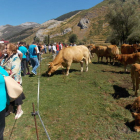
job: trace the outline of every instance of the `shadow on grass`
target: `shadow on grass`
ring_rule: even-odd
[[[135,132],[134,128],[135,122],[135,120],[134,120],[130,122],[127,121],[125,124],[126,126],[130,128],[131,131]]]
[[[92,64],[100,64],[107,65],[109,63],[105,62],[98,62],[100,63],[96,62],[92,62]]]
[[[102,72],[108,72],[120,74],[130,74],[130,72],[118,71],[120,72],[107,70],[102,70]]]
[[[129,97],[130,95],[126,89],[121,87],[117,85],[113,85],[113,87],[115,91],[116,92],[112,95],[114,99],[125,98]]]
[[[65,75],[66,74],[66,70],[59,70],[55,71],[55,72],[51,74],[51,76],[48,75],[47,72],[43,73],[42,76],[45,77],[52,77],[54,75]],[[80,70],[70,69],[69,72],[70,73],[79,71],[80,73]]]

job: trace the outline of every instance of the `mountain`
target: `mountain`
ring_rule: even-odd
[[[50,43],[57,42],[62,41],[60,42],[68,43],[69,36],[72,34],[76,34],[78,38],[78,44],[93,43],[99,44],[104,43],[110,33],[110,27],[108,23],[105,19],[105,17],[110,7],[111,7],[117,3],[120,2],[120,6],[124,3],[130,2],[130,1],[133,3],[137,2],[135,1],[140,2],[140,0],[104,0],[104,1],[93,7],[89,9],[85,10],[79,10],[68,13],[61,16],[55,19],[52,19],[41,24],[33,27],[23,29],[24,25],[25,27],[29,24],[24,24],[17,27],[18,31],[11,36],[9,35],[10,31],[8,30],[14,27],[10,25],[6,25],[7,27],[6,29],[4,25],[2,28],[3,29],[1,32],[1,27],[0,30],[0,35],[2,31],[9,32],[7,35],[2,38],[7,39],[10,41],[13,42],[21,41],[19,40],[25,41],[30,44],[33,40],[36,36],[37,37],[42,41],[44,40],[44,37],[49,35],[50,39]],[[23,30],[20,30],[21,26]]]
[[[9,24],[2,26],[0,26],[0,39],[4,39],[9,40],[13,38],[13,36],[17,36],[18,34],[22,34],[21,33],[33,28],[36,27],[40,26],[40,24],[33,22],[27,22],[16,26],[8,25]]]

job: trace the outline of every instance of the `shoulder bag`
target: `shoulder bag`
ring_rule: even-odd
[[[19,84],[16,82],[18,81],[16,81],[10,76],[6,76],[0,73],[4,78],[6,85],[7,92],[10,98],[10,102],[14,101],[16,99],[21,95],[23,91],[23,87]]]

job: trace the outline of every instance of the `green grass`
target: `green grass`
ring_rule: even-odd
[[[72,64],[69,76],[63,75],[61,69],[56,71],[53,76],[49,77],[44,76],[44,74],[47,69],[47,63],[52,60],[49,54],[44,54],[43,57],[49,57],[49,58],[42,60],[41,67],[40,90],[40,104],[39,108],[42,119],[51,139],[54,140],[105,140],[109,139],[114,140],[139,139],[140,137],[139,133],[134,132],[129,129],[125,124],[128,120],[129,122],[133,120],[132,116],[129,110],[125,109],[125,107],[133,102],[135,98],[133,97],[134,93],[132,90],[132,85],[130,75],[130,73],[121,73],[124,69],[122,65],[118,65],[112,66],[111,64],[101,63],[97,64],[97,59],[96,57],[92,59],[92,63],[89,64],[89,71],[81,73],[80,70],[80,64]],[[18,119],[15,125],[12,135],[11,140],[36,140],[36,133],[34,121],[34,117],[30,115],[33,110],[32,105],[33,102],[35,104],[35,108],[37,111],[37,96],[38,80],[37,76],[31,77],[27,76],[23,77],[23,81],[24,93],[26,97],[22,106],[24,113],[22,117]],[[6,118],[6,126],[5,130],[4,135],[5,140],[8,140],[10,134],[14,123],[14,114],[12,114]],[[39,139],[43,140],[47,139],[47,137],[38,116],[36,116],[37,120]],[[128,97],[127,94],[131,94]]]

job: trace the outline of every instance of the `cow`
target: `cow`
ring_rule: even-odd
[[[138,97],[137,97],[131,107],[131,111],[135,112],[140,113],[140,96]]]
[[[91,55],[91,57],[95,58],[94,57],[94,53],[96,53],[96,46],[92,44],[91,43],[91,47],[89,48]]]
[[[132,113],[133,117],[135,118],[135,122],[134,129],[136,132],[140,132],[140,113]]]
[[[118,54],[114,55],[115,60],[117,60],[124,65],[124,71],[127,72],[127,69],[126,68],[128,64],[133,64],[137,62],[139,62],[140,64],[140,53],[135,53],[131,54]]]
[[[107,46],[107,57],[111,58],[110,59],[110,61],[111,63],[111,59],[113,59],[113,66],[115,64],[115,60],[114,55],[119,54],[119,48],[115,45],[111,45]],[[107,61],[108,63],[108,60]]]
[[[69,70],[72,62],[73,63],[80,63],[81,65],[81,72],[83,72],[83,61],[85,61],[86,65],[86,71],[88,71],[88,63],[90,63],[91,62],[90,57],[90,53],[87,47],[83,45],[81,45],[79,46],[70,47],[64,48],[62,49],[53,61],[54,62],[49,62],[48,73],[48,75],[50,75],[58,69],[61,68],[66,67],[66,73],[67,77],[69,74]]]
[[[95,46],[95,49],[94,47],[91,53],[91,55],[94,51],[95,52],[98,58],[98,62],[99,64],[99,60],[101,56],[101,63],[103,59],[103,57],[106,57],[107,60],[107,46]]]
[[[134,63],[131,67],[131,77],[133,85],[133,89],[135,92],[135,96],[138,96],[138,92],[137,92],[139,88],[140,78],[140,64],[135,63],[135,65]]]
[[[127,44],[123,44],[121,47],[121,54],[130,54],[138,52],[137,51],[137,49],[138,45],[136,44],[131,45]]]
[[[135,122],[134,129],[136,132],[140,132],[140,96],[138,97],[137,97],[132,105],[131,109],[133,112],[132,111],[132,115],[135,119]]]

